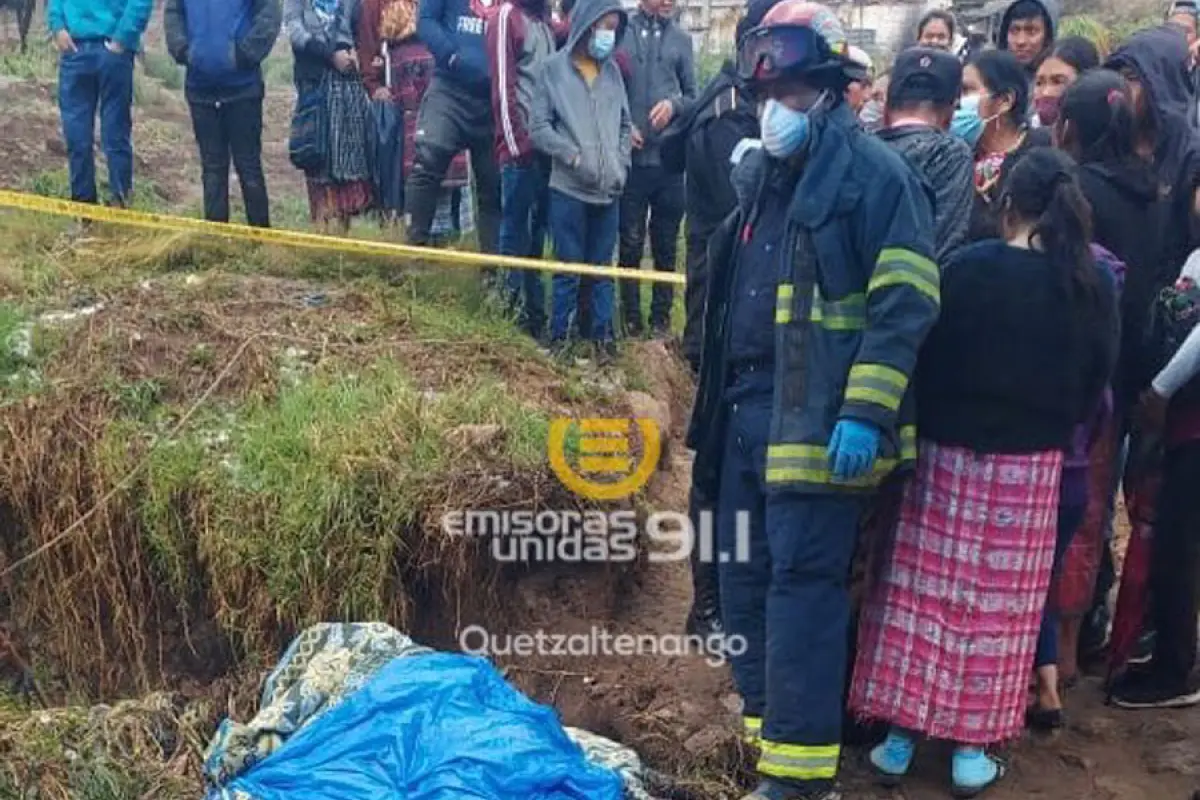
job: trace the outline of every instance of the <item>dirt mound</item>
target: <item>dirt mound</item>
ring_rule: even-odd
[[[464,508],[579,508],[545,466],[546,427],[551,416],[625,415],[624,394],[614,386],[579,390],[512,332],[488,339],[486,325],[473,320],[479,335],[431,336],[444,323],[402,283],[335,288],[314,282],[217,274],[167,276],[84,298],[84,307],[45,316],[23,331],[41,357],[21,370],[34,373],[25,399],[0,408],[0,444],[9,455],[0,468],[0,565],[19,566],[0,583],[0,602],[34,663],[54,664],[53,680],[102,698],[118,691],[148,691],[177,676],[212,679],[236,663],[270,663],[297,628],[325,619],[382,619],[439,643],[452,641],[462,619],[485,619],[498,629],[508,617],[505,586],[526,572],[492,558],[483,539],[448,536],[440,524],[445,511]],[[614,566],[598,584],[610,609],[622,590],[622,573],[637,564]]]

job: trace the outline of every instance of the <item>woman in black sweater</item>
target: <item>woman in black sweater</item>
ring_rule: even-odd
[[[873,765],[886,779],[897,780],[907,772],[919,735],[955,743],[952,776],[956,794],[969,797],[1000,779],[1005,768],[985,748],[1017,738],[1023,729],[1027,687],[1054,558],[1062,464],[1075,427],[1094,410],[1110,377],[1116,349],[1115,287],[1097,269],[1090,250],[1090,214],[1079,187],[1075,164],[1061,151],[1034,147],[1015,163],[996,196],[1003,239],[980,242],[959,251],[942,272],[942,315],[922,350],[917,373],[920,451],[916,474],[906,488],[899,521],[863,610],[850,706],[860,715],[892,723],[891,735],[869,755]]]

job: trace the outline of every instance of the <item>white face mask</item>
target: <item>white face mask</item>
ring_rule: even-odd
[[[778,159],[785,159],[799,152],[808,145],[812,137],[813,114],[818,114],[827,96],[823,91],[808,111],[797,111],[773,99],[767,100],[760,112],[760,123],[763,147],[772,156]]]

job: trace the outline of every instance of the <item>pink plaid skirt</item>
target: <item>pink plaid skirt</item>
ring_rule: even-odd
[[[899,521],[877,562],[862,613],[850,707],[864,718],[882,720],[933,737],[965,744],[986,745],[1016,738],[1022,730],[1028,682],[1053,564],[1062,458],[1058,451],[1024,455],[988,455],[923,441],[916,474],[906,488]]]

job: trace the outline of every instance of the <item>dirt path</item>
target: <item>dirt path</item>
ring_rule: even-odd
[[[536,666],[540,674],[514,672],[519,683],[543,700],[557,705],[568,724],[584,726],[634,745],[653,762],[681,774],[705,775],[698,787],[710,798],[739,797],[731,781],[714,780],[723,772],[732,778],[745,762],[734,734],[738,727],[737,700],[727,668],[710,666],[701,656],[641,657],[565,660]],[[1026,736],[1012,751],[1012,769],[1004,784],[986,796],[995,800],[1191,800],[1191,792],[1200,788],[1200,709],[1172,712],[1128,712],[1106,707],[1099,682],[1091,679],[1067,694],[1068,728],[1054,737]],[[568,586],[543,597],[541,622],[549,629],[583,630],[598,624],[615,633],[667,635],[681,632],[691,599],[690,577],[686,564],[648,564],[609,620],[593,605],[579,604]],[[847,750],[843,774],[847,800],[936,800],[949,797],[949,749],[936,743],[921,747],[912,777],[902,789],[891,791],[876,787],[863,766],[862,751]],[[684,453],[676,452],[650,489],[654,508],[686,511],[690,463]],[[676,433],[685,421],[686,401],[677,400],[670,412]],[[656,397],[670,397],[671,387],[661,383],[650,391]],[[654,352],[645,354],[651,371],[657,373]],[[547,597],[566,600],[560,606]]]

